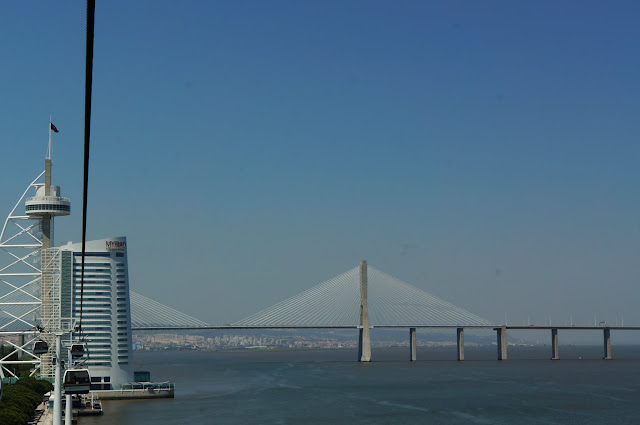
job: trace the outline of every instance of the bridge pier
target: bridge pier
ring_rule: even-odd
[[[552,355],[551,360],[559,360],[558,338],[558,329],[556,328],[552,328],[551,331],[552,331],[551,336],[552,334]]]
[[[497,348],[498,360],[507,360],[507,351],[506,330],[506,326],[495,328],[497,335]]]
[[[604,355],[603,359],[607,360],[611,360],[612,358],[611,351],[610,330],[609,328],[605,328],[603,331],[604,337]]]
[[[360,362],[371,362],[371,351],[370,334],[368,312],[367,289],[367,265],[366,261],[362,261],[360,265],[360,296],[361,300],[360,311],[359,342],[359,349],[358,358]]]
[[[410,347],[410,361],[416,361],[417,359],[417,355],[416,334],[416,328],[410,328],[410,341],[409,339]]]
[[[18,344],[20,347],[24,349],[25,341],[25,333],[24,335],[23,333],[19,335],[19,339]],[[24,358],[24,352],[20,350],[17,355],[18,355],[18,359],[20,359]]]
[[[462,328],[457,328],[457,360],[460,361],[464,361],[464,329]]]

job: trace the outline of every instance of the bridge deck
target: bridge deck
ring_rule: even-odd
[[[410,328],[431,329],[454,329],[458,328],[471,329],[490,329],[505,328],[508,330],[549,330],[553,329],[564,330],[602,330],[606,329],[615,330],[640,330],[640,326],[571,326],[539,325],[522,326],[480,325],[394,325],[379,325],[377,326],[370,326],[371,329],[406,329]],[[242,326],[222,325],[220,326],[172,327],[132,327],[131,329],[135,331],[181,330],[236,330],[259,329],[281,330],[290,329],[359,329],[358,325],[350,325],[330,326],[326,325],[318,326]]]

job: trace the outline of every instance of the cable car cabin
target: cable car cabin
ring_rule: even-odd
[[[34,354],[39,355],[45,354],[47,353],[49,348],[47,343],[43,340],[39,340],[34,343],[34,345],[33,350]]]
[[[81,343],[73,343],[70,350],[71,352],[72,359],[78,359],[84,357],[85,353],[86,353],[85,344]]]
[[[90,377],[89,373],[87,369],[70,369],[65,371],[63,383],[65,394],[85,394],[89,393],[91,384],[90,381]]]

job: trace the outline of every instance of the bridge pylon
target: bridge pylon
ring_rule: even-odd
[[[371,362],[371,348],[368,309],[367,292],[367,261],[362,261],[360,265],[360,308],[359,331],[359,351],[358,358],[360,362]]]

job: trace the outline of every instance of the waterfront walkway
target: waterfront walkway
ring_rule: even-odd
[[[48,402],[42,402],[36,409],[36,413],[28,423],[30,425],[53,425],[53,410],[48,408]]]

